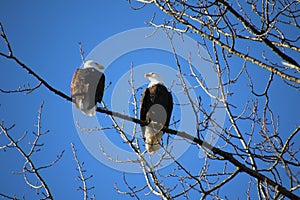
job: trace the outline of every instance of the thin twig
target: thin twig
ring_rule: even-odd
[[[72,151],[73,153],[74,159],[77,165],[77,170],[79,173],[79,177],[78,179],[82,182],[83,186],[84,187],[78,187],[80,188],[78,189],[83,191],[83,199],[86,200],[87,200],[89,195],[88,196],[88,191],[93,189],[94,187],[95,186],[88,188],[87,184],[87,180],[93,177],[92,175],[88,177],[85,177],[84,173],[87,171],[83,169],[83,163],[80,162],[77,155],[77,151],[74,144],[72,142],[71,144]]]

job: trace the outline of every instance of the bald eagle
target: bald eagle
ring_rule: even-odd
[[[161,140],[163,133],[161,130],[164,126],[169,127],[170,119],[173,107],[173,99],[171,94],[165,86],[163,79],[159,74],[155,72],[152,72],[144,75],[144,77],[150,79],[150,82],[148,86],[142,94],[140,112],[140,119],[149,123],[147,126],[141,126],[143,136],[145,143],[146,149],[151,155],[158,151],[161,145]]]
[[[84,63],[83,68],[77,69],[74,74],[72,79],[71,86],[71,94],[72,102],[74,102],[77,109],[79,108],[83,113],[89,116],[95,116],[97,105],[96,107],[97,102],[101,103],[104,91],[105,80],[105,76],[102,72],[98,71],[105,68],[94,60],[89,60]]]

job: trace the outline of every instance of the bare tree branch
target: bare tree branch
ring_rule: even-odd
[[[42,84],[41,81],[40,83],[33,87],[31,87],[29,83],[27,85],[23,84],[25,85],[19,87],[18,89],[14,90],[4,90],[0,88],[0,92],[5,93],[19,93],[26,92],[24,93],[28,94],[39,88]]]
[[[9,144],[2,147],[2,149],[9,148],[7,147],[14,148],[21,154],[21,155],[25,160],[23,167],[23,170],[18,174],[22,174],[27,185],[37,190],[43,189],[44,191],[41,193],[43,194],[45,199],[54,199],[50,190],[50,188],[43,177],[42,176],[40,172],[43,169],[49,168],[53,166],[55,164],[62,158],[64,151],[51,163],[43,166],[37,167],[33,159],[32,160],[32,155],[37,152],[40,151],[40,147],[44,145],[43,144],[39,144],[38,142],[42,136],[48,133],[48,131],[44,132],[41,131],[41,120],[43,104],[42,102],[40,109],[39,108],[37,127],[37,133],[33,132],[34,137],[35,135],[35,139],[31,146],[30,150],[27,154],[24,149],[19,143],[24,139],[27,134],[27,132],[20,138],[16,140],[12,136],[9,132],[10,131],[11,131],[14,126],[14,125],[9,128],[5,127],[4,123],[3,121],[0,125],[0,130],[1,130],[0,134],[3,133],[9,141]],[[37,179],[37,183],[33,183],[27,178],[28,174],[34,174]]]
[[[210,89],[205,86],[204,81],[196,74],[190,62],[188,69],[182,66],[177,56],[176,50],[172,44],[172,32],[167,32],[169,38],[178,70],[178,75],[183,91],[190,101],[186,104],[192,107],[196,119],[195,124],[198,132],[198,137],[194,137],[185,132],[165,127],[162,130],[170,135],[176,135],[195,145],[197,151],[200,147],[204,150],[207,156],[200,172],[195,174],[191,172],[181,163],[173,157],[171,149],[162,145],[164,152],[157,163],[148,162],[145,158],[145,153],[140,149],[139,139],[135,137],[137,132],[136,125],[148,125],[137,118],[138,108],[138,101],[135,96],[139,88],[135,88],[133,76],[133,65],[131,65],[131,76],[129,82],[133,98],[132,102],[134,117],[108,110],[103,102],[103,108],[98,107],[97,112],[109,115],[113,124],[113,128],[117,131],[121,138],[132,150],[137,156],[137,160],[127,160],[123,161],[113,158],[100,145],[100,149],[109,159],[119,162],[139,162],[142,169],[146,184],[139,187],[130,185],[123,173],[123,181],[129,192],[123,192],[115,184],[115,188],[119,193],[139,199],[139,193],[147,188],[152,193],[163,199],[169,199],[180,197],[189,198],[189,192],[201,193],[203,198],[210,197],[219,199],[219,192],[221,188],[243,173],[247,174],[249,178],[249,185],[246,194],[250,197],[249,191],[253,181],[256,181],[258,198],[273,199],[287,197],[291,199],[300,199],[296,192],[300,187],[298,175],[294,168],[300,166],[297,156],[299,149],[293,149],[296,137],[300,131],[299,124],[286,140],[280,137],[278,129],[278,120],[271,109],[269,92],[276,74],[287,82],[293,82],[295,89],[299,83],[299,64],[293,55],[300,51],[296,44],[300,37],[293,38],[287,38],[281,29],[275,26],[277,22],[283,24],[293,23],[296,28],[300,27],[297,21],[298,11],[293,8],[300,4],[296,1],[289,2],[281,1],[278,7],[277,3],[263,2],[262,9],[257,8],[257,1],[246,1],[247,5],[252,6],[252,10],[261,20],[259,26],[253,23],[249,14],[238,1],[234,4],[226,1],[200,1],[196,4],[192,4],[188,1],[174,0],[167,1],[153,0],[150,1],[138,1],[144,5],[155,4],[158,8],[173,18],[160,24],[154,23],[155,15],[149,24],[158,28],[167,28],[173,31],[194,33],[202,36],[202,44],[208,51],[215,71],[218,76],[218,88],[221,92],[221,97],[213,95]],[[206,106],[202,104],[201,98],[193,100],[189,95],[190,90],[201,87],[204,92],[217,101],[222,102],[229,118],[229,127],[222,127],[211,116],[214,111],[208,111]],[[12,48],[1,24],[0,25],[2,38],[6,44],[8,53],[0,52],[0,56],[13,61],[40,82],[37,88],[43,85],[50,91],[68,101],[72,101],[70,97],[50,84],[14,55]],[[250,88],[249,93],[256,99],[249,99],[240,109],[230,98],[235,94],[231,90],[244,76],[248,78]],[[270,74],[262,92],[257,91],[254,80],[249,71],[249,62],[268,70]],[[88,199],[88,190],[86,180],[82,166],[77,157],[75,146],[71,144],[79,175],[79,179],[84,185],[80,188],[84,194],[84,199]],[[268,52],[262,52],[260,58],[252,52],[250,48],[242,49],[238,41],[248,41],[259,46],[261,42],[268,48]],[[217,148],[200,137],[203,130],[211,130],[223,140]],[[174,165],[178,168],[166,175],[161,174],[157,169],[163,160],[174,160]],[[115,117],[135,123],[131,138],[127,137],[122,124],[118,124]],[[223,171],[213,172],[209,170],[210,162],[223,163]],[[197,84],[190,88],[185,84],[185,75],[194,79]],[[229,62],[232,55],[234,55],[243,61],[240,68],[235,64]],[[8,144],[0,147],[2,149],[16,147],[20,141],[11,140]],[[28,157],[40,148],[37,137],[30,151]],[[61,156],[49,165],[35,169],[39,170],[54,165]],[[240,123],[248,123],[249,129],[241,129]],[[84,53],[80,42],[80,55],[84,62]],[[274,61],[267,54],[271,53],[278,56]],[[284,179],[280,167],[288,177],[288,183]],[[30,162],[25,161],[24,170],[32,170],[27,168]],[[280,16],[289,16],[290,21],[284,19]],[[38,131],[35,135],[39,137],[44,134]],[[177,179],[173,185],[167,181]],[[186,70],[190,71],[188,75],[182,72]],[[209,105],[214,110],[217,105]],[[43,184],[32,187],[43,187]],[[203,121],[197,116],[203,116]],[[210,47],[207,41],[212,42]],[[216,126],[219,130],[211,128]],[[6,128],[7,133],[11,128]],[[295,52],[289,55],[291,51]]]
[[[296,76],[285,73],[285,72],[250,55],[239,50],[235,44],[237,39],[246,39],[238,31],[245,32],[244,30],[240,30],[239,24],[234,24],[227,19],[232,17],[227,13],[231,13],[243,25],[245,30],[249,30],[254,36],[254,38],[248,38],[248,40],[263,42],[283,60],[287,61],[291,65],[300,73],[300,67],[297,61],[276,47],[277,46],[275,42],[268,39],[266,34],[270,32],[267,28],[267,30],[258,31],[251,23],[246,20],[247,15],[243,16],[226,1],[211,2],[207,1],[202,1],[196,6],[190,5],[184,1],[179,0],[169,1],[163,1],[155,0],[148,3],[154,3],[159,9],[172,17],[177,21],[171,25],[164,23],[157,25],[153,22],[149,23],[152,25],[182,32],[188,32],[190,29],[192,33],[195,33],[215,43],[230,53],[248,61],[267,70],[284,79],[300,84],[300,79]],[[286,5],[287,8],[295,4],[300,4],[296,1],[293,2]],[[267,25],[271,26],[274,21],[274,24],[279,16],[276,17]],[[219,24],[222,19],[227,26],[223,27]],[[178,23],[186,28],[177,28],[174,26]],[[287,42],[280,37],[281,44]],[[191,10],[194,15],[187,12],[187,10]],[[285,9],[283,11],[279,12],[282,16]],[[231,39],[232,43],[227,41]],[[223,31],[228,30],[228,33]],[[216,9],[209,9],[214,7]],[[273,26],[271,27],[278,30]]]
[[[88,180],[94,176],[91,175],[87,177],[85,175],[86,170],[83,169],[84,162],[81,163],[78,158],[77,154],[77,150],[75,149],[75,145],[72,143],[71,142],[71,146],[74,157],[74,159],[77,165],[77,170],[79,173],[78,181],[79,179],[82,182],[83,186],[82,188],[81,185],[78,189],[83,191],[83,199],[86,200],[87,200],[89,196],[88,193],[90,190],[94,189],[94,186],[90,187],[87,186],[87,180]]]
[[[262,174],[251,169],[247,167],[236,159],[235,159],[233,155],[220,149],[216,148],[212,146],[208,143],[200,139],[194,137],[184,132],[179,131],[171,129],[164,127],[162,130],[165,132],[182,137],[194,142],[203,147],[207,149],[210,149],[213,153],[221,156],[226,160],[227,160],[242,171],[272,186],[282,193],[284,195],[292,199],[294,198],[298,198],[298,196],[297,196],[282,186],[278,184]],[[143,125],[147,125],[147,122],[122,114],[108,110],[98,107],[97,112],[103,113],[129,121]],[[45,86],[51,91],[65,99],[71,102],[71,98],[63,93],[53,88],[52,86],[50,87],[46,86],[47,85],[51,86],[47,82]],[[42,78],[37,75],[31,70],[29,71],[33,72],[29,74],[35,74],[34,76],[44,84],[45,83],[46,83]],[[20,63],[20,66],[26,69],[28,68],[29,70],[28,66],[24,67]]]

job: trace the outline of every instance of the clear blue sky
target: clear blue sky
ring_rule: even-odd
[[[155,9],[154,7],[147,7],[139,11],[132,11],[126,0],[114,1],[98,1],[94,0],[82,1],[62,1],[58,2],[32,1],[27,2],[11,0],[0,3],[0,19],[5,29],[16,56],[56,88],[68,94],[71,80],[74,70],[80,66],[81,61],[78,42],[82,42],[84,50],[87,54],[97,45],[111,36],[135,28],[146,27],[144,22],[150,20]],[[102,199],[130,199],[129,196],[118,195],[113,186],[116,182],[122,189],[127,190],[123,183],[122,172],[106,166],[93,157],[84,146],[78,135],[73,119],[72,107],[70,103],[55,95],[43,87],[29,95],[19,94],[6,94],[0,93],[0,120],[4,120],[6,125],[17,124],[12,133],[15,137],[20,136],[25,131],[35,131],[36,116],[41,103],[45,101],[42,119],[42,128],[51,132],[41,140],[45,145],[39,153],[34,158],[38,165],[46,164],[54,160],[61,151],[66,150],[63,158],[53,167],[42,172],[56,199],[81,199],[82,192],[75,190],[82,183],[75,180],[78,174],[76,170],[76,164],[73,159],[70,143],[74,143],[77,149],[79,159],[85,162],[84,168],[94,177],[88,182],[89,186],[95,186],[91,193]],[[18,153],[9,149],[6,153],[0,152],[1,163],[0,168],[1,175],[0,192],[20,197],[24,194],[28,200],[35,196],[34,192],[25,184],[21,175],[11,175],[10,171],[21,171],[23,162]],[[283,133],[291,131],[299,122],[299,107],[290,107],[299,101],[299,95],[294,91],[282,86],[278,88],[274,87],[271,91],[275,98],[271,103],[276,113],[284,113],[280,118]],[[0,58],[0,89],[14,89],[25,83],[32,85],[39,83],[25,71],[13,63]],[[175,63],[173,59],[166,60],[156,52],[150,55],[144,52],[130,55],[127,60],[120,58],[111,65],[130,66],[130,60],[136,64],[159,62],[163,64]],[[145,183],[143,177],[139,174],[131,174],[128,179],[132,185]],[[120,66],[120,70],[110,71],[111,74],[116,73],[115,77],[107,77],[107,81],[116,81],[117,77],[121,77],[124,70]],[[227,194],[236,198],[239,196],[243,199],[244,192],[240,195],[229,189]],[[258,70],[262,75],[261,83],[266,81],[267,74],[262,70]],[[105,115],[97,114],[99,119],[104,120]],[[0,40],[0,50],[5,45]],[[199,165],[198,161],[193,161],[195,165]],[[281,81],[275,80],[274,85]],[[119,48],[117,43],[114,48]],[[281,93],[284,88],[284,95]],[[188,159],[186,156],[181,159]],[[151,56],[155,57],[154,61]]]

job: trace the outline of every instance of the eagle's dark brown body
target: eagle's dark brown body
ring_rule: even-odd
[[[170,122],[171,115],[173,107],[173,99],[171,94],[166,87],[162,84],[156,84],[147,88],[146,88],[142,95],[141,102],[140,119],[144,121],[151,122],[149,125],[141,127],[142,129],[144,139],[146,143],[146,148],[149,153],[154,153],[160,148],[161,138],[163,133],[161,130],[164,126],[168,127]]]
[[[93,68],[83,68],[81,69],[77,69],[74,74],[72,79],[71,88],[71,94],[72,100],[75,104],[76,108],[78,108],[82,110],[82,112],[90,116],[91,116],[95,115],[95,111],[97,102],[101,103],[103,97],[105,82],[105,77],[103,73]]]

